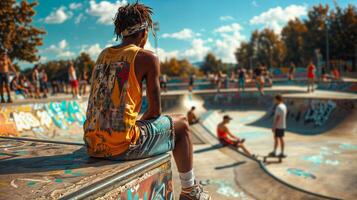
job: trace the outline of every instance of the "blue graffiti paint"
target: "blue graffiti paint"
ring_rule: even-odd
[[[251,131],[239,132],[238,130],[238,133],[236,133],[237,136],[242,138],[249,139],[254,139],[264,137],[266,137],[270,136],[267,131]]]
[[[64,174],[67,174],[75,176],[82,176],[83,174],[79,172],[74,172],[70,169],[66,169],[65,171],[64,169]]]
[[[357,150],[357,145],[348,143],[343,143],[339,145],[339,148],[345,150]]]
[[[241,192],[237,191],[234,189],[232,184],[226,181],[218,180],[214,180],[212,181],[208,181],[211,183],[218,186],[217,193],[218,193],[224,196],[238,198],[243,199],[247,199],[247,198],[244,192]]]
[[[61,179],[55,179],[55,182],[58,183],[62,183],[64,181]]]
[[[34,187],[32,186],[36,185],[36,182],[32,181],[31,181],[27,183],[27,186]]]
[[[316,164],[320,164],[324,163],[324,157],[321,155],[314,155],[312,156],[307,156],[303,157],[303,160]]]
[[[305,171],[301,169],[294,168],[291,168],[287,169],[288,174],[289,174],[301,177],[308,179],[316,179],[316,176],[309,172]]]

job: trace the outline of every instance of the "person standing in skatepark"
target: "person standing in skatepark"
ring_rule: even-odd
[[[273,156],[286,157],[284,153],[284,145],[285,147],[284,139],[286,126],[286,122],[287,108],[283,101],[283,99],[282,95],[278,94],[277,94],[274,99],[276,105],[274,117],[272,129],[272,131],[274,135],[274,149],[270,154],[269,152],[269,156]],[[279,143],[280,145],[281,153],[278,155],[276,155],[277,147],[278,149]]]

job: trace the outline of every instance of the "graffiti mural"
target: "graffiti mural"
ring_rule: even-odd
[[[11,136],[30,137],[42,139],[52,139],[70,135],[74,132],[82,134],[82,129],[85,119],[85,111],[87,106],[87,102],[73,101],[52,101],[54,102],[30,104],[23,105],[2,107],[0,111],[0,136]],[[82,141],[82,136],[76,136],[78,139],[77,143]],[[73,137],[67,139],[73,142]]]
[[[345,116],[355,107],[355,103],[353,101],[347,100],[305,100],[291,99],[287,99],[288,114],[288,118],[300,123],[303,126],[309,126],[309,128],[319,128],[326,127],[326,125],[332,125],[329,123],[334,116]],[[336,120],[340,120],[344,117],[340,117],[338,118],[333,118]]]
[[[147,172],[138,178],[135,179],[116,189],[109,192],[102,198],[107,199],[132,200],[173,200],[174,198],[172,178],[171,166],[170,162],[167,162],[158,167],[151,170]]]
[[[317,126],[322,126],[329,118],[332,112],[336,107],[336,103],[334,103],[334,102],[330,100],[326,102],[324,101],[311,101],[310,107],[309,108],[305,114],[305,115],[304,119],[306,123],[312,122],[313,123]]]

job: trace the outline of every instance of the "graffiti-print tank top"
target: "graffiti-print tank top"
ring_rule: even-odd
[[[84,140],[87,146],[89,156],[97,157],[109,157],[118,155],[126,151],[129,147],[130,143],[135,143],[139,136],[139,132],[138,128],[135,124],[141,107],[142,97],[141,87],[136,78],[134,64],[135,57],[141,48],[134,45],[130,45],[120,48],[106,48],[98,57],[92,76],[92,82],[86,117],[87,118],[84,125]]]

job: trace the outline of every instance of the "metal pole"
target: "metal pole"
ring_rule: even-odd
[[[330,70],[330,59],[329,55],[330,57],[329,52],[329,34],[328,23],[326,20],[325,25],[326,23],[326,29],[325,27],[326,31],[326,68],[329,72]]]
[[[156,55],[159,56],[158,49],[158,37],[157,33],[160,29],[158,21],[157,23],[156,21],[153,25],[153,29],[155,33],[155,47]]]

